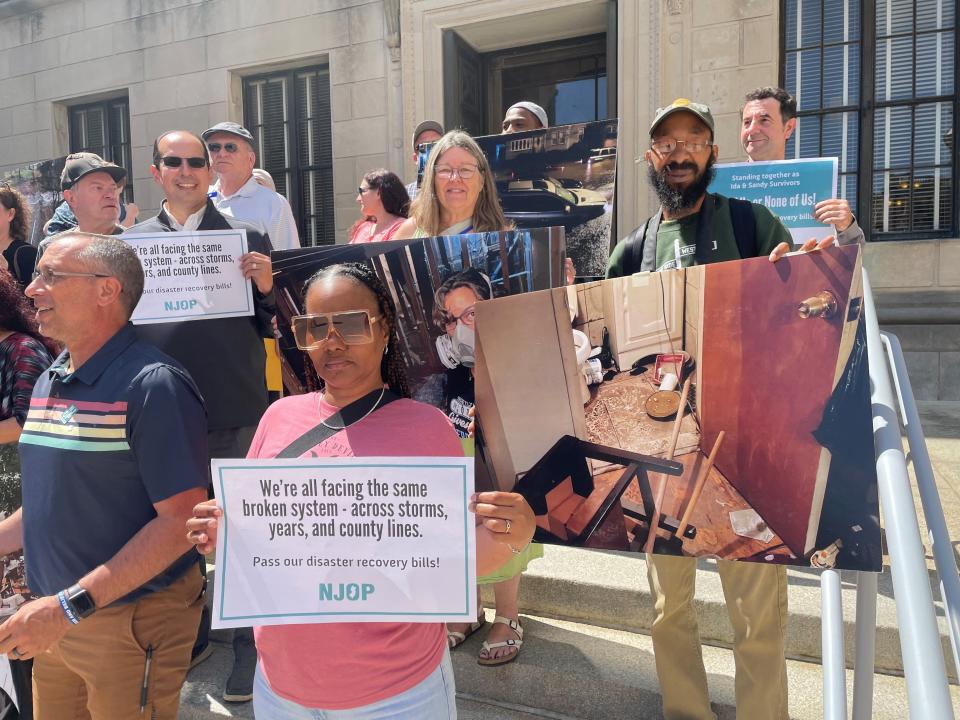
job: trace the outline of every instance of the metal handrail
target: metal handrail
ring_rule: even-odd
[[[853,691],[853,720],[872,720],[872,710],[875,661],[876,627],[878,588],[878,573],[859,572],[857,581],[855,634],[854,686]]]
[[[916,512],[911,491],[890,375],[897,377],[902,409],[916,411],[904,366],[885,355],[868,274],[863,270],[864,319],[866,323],[869,372],[872,390],[871,398],[879,497],[884,513],[886,538],[889,552],[910,719],[954,720],[943,655]],[[858,587],[858,625],[857,670],[854,681],[855,717],[869,717],[869,700],[863,686],[868,669],[872,680],[873,648],[860,648],[860,619],[868,620],[872,609],[875,615],[876,585],[866,581]],[[839,581],[825,573],[821,580],[825,596],[823,602],[824,648],[835,655],[837,644],[842,648],[842,612],[836,600],[839,593]],[[842,706],[832,699],[830,718],[846,717],[844,666],[824,662],[824,697],[835,698],[838,678],[844,681],[844,700]],[[929,506],[936,527],[943,518],[938,496],[928,488],[926,494],[937,497]],[[905,413],[905,418],[915,434],[919,448],[923,443],[917,419]],[[949,538],[944,544],[945,524],[938,528],[938,545],[949,548]],[[941,586],[947,594],[955,592],[949,581]],[[876,618],[868,627],[874,632]],[[922,454],[929,468],[924,445]]]
[[[960,574],[953,554],[952,545],[927,448],[901,347],[897,337],[881,331],[881,338],[890,366],[894,368],[893,379],[900,406],[902,422],[907,434],[910,453],[932,550],[946,616],[953,655],[955,672],[960,673]]]
[[[821,629],[822,647],[823,697],[824,720],[846,720],[846,677],[840,572],[829,568],[821,573],[821,610],[822,622]]]

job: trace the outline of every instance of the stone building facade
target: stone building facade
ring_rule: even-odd
[[[745,89],[781,81],[783,64],[784,0],[313,0],[0,0],[0,173],[75,150],[77,109],[117,100],[129,115],[124,131],[135,200],[146,213],[158,208],[160,194],[149,173],[151,145],[159,132],[179,126],[198,131],[226,119],[250,123],[250,94],[257,81],[265,95],[260,111],[268,112],[270,82],[281,82],[286,123],[310,130],[307,141],[290,135],[273,148],[291,167],[289,191],[325,223],[325,238],[341,242],[357,215],[356,187],[363,172],[382,165],[412,179],[410,135],[418,120],[450,118],[451,92],[471,92],[451,76],[451,36],[481,58],[508,58],[515,49],[544,48],[578,37],[600,38],[606,49],[605,89],[620,120],[617,224],[622,230],[634,227],[654,209],[642,157],[654,108],[682,95],[709,103],[718,119],[717,140],[723,160],[745,159],[738,140],[740,100]],[[870,243],[866,262],[885,317],[901,330],[921,400],[960,400],[960,241],[954,236]],[[289,95],[302,80],[305,91],[325,93],[313,117],[297,117],[299,99]],[[494,97],[491,113],[502,111]]]

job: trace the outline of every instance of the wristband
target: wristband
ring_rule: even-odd
[[[64,614],[70,623],[74,625],[79,624],[80,620],[72,610],[66,598],[65,590],[57,593],[57,598]]]
[[[79,620],[88,617],[95,612],[96,606],[94,601],[89,592],[78,584],[76,584],[71,587],[63,591],[64,598],[74,616]]]

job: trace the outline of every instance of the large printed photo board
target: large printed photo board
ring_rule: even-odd
[[[587,547],[874,571],[881,569],[880,533],[862,299],[859,247],[847,246],[805,255],[789,256],[774,264],[763,258],[651,273],[495,299],[477,306],[476,418],[493,485],[522,492],[538,516],[537,541]],[[682,386],[667,390],[657,373],[690,377],[689,412],[676,420]],[[583,335],[595,349],[598,327],[606,340],[598,359],[580,350]],[[680,358],[657,367],[657,355]]]
[[[45,238],[44,226],[51,218],[63,199],[61,187],[61,175],[65,165],[66,155],[49,160],[45,160],[4,172],[0,177],[0,181],[5,182],[19,191],[25,198],[30,208],[31,214],[30,225],[27,229],[27,242],[35,247]]]
[[[412,392],[415,398],[448,411],[458,394],[467,393],[472,382],[468,368],[452,361],[449,354],[455,340],[455,330],[448,336],[442,318],[447,309],[436,306],[436,293],[444,284],[464,278],[476,289],[476,303],[491,296],[498,297],[561,286],[564,281],[563,262],[565,251],[563,228],[541,228],[532,230],[481,233],[414,240],[307,248],[273,253],[280,344],[285,362],[284,382],[289,391],[296,393],[308,390],[305,356],[297,347],[290,332],[290,317],[303,312],[303,288],[306,281],[320,269],[337,263],[362,262],[370,265],[387,287],[397,309],[398,333]],[[483,273],[489,280],[489,287],[484,279],[474,273]]]

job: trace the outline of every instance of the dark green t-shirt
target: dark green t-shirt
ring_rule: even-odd
[[[656,271],[692,266],[697,264],[695,254],[699,212],[678,220],[661,220],[657,235]],[[712,218],[712,246],[705,249],[706,262],[710,263],[741,259],[733,230],[728,199],[721,195],[715,195],[716,201]],[[756,236],[758,256],[768,255],[781,242],[793,243],[788,231],[778,218],[762,205],[751,203],[756,224]],[[625,256],[628,243],[620,241],[612,252],[607,267],[606,277],[619,277],[625,274]]]

